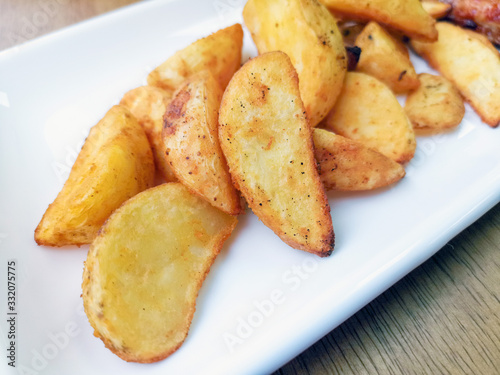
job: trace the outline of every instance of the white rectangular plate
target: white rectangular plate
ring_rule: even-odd
[[[63,30],[24,45],[0,53],[0,236],[2,279],[0,283],[0,300],[6,301],[6,271],[8,259],[17,260],[17,366],[26,373],[43,374],[252,374],[269,373],[295,356],[331,330],[437,251],[449,240],[500,201],[500,131],[484,125],[469,107],[463,123],[455,130],[443,135],[418,138],[418,149],[415,158],[407,167],[407,176],[394,187],[369,193],[329,195],[337,241],[336,249],[331,257],[323,259],[289,248],[251,213],[241,217],[240,224],[218,258],[200,293],[195,316],[186,342],[174,355],[156,364],[146,365],[126,363],[113,354],[96,338],[82,310],[81,275],[88,247],[61,249],[38,247],[33,240],[33,232],[43,213],[61,188],[88,131],[125,92],[144,83],[147,73],[177,50],[212,32],[241,20],[242,1],[178,1],[145,2]],[[255,48],[246,32],[243,59],[255,55]],[[423,61],[413,56],[417,72],[431,71]],[[7,366],[6,355],[1,355],[2,373],[19,373]],[[7,323],[2,312],[3,348],[7,348]]]

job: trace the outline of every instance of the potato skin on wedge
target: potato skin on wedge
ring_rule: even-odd
[[[301,97],[305,107],[310,125],[314,127],[326,116],[333,106],[340,92],[347,67],[347,59],[342,37],[338,28],[334,17],[329,13],[327,9],[316,0],[249,0],[245,6],[243,13],[245,23],[251,33],[260,54],[273,51],[282,51],[288,55],[298,74]]]
[[[235,75],[229,84],[224,94],[219,116],[219,137],[222,149],[227,160],[233,180],[255,214],[285,242],[294,248],[304,250],[322,256],[329,256],[333,250],[334,238],[330,209],[323,186],[319,177],[313,149],[311,130],[306,117],[305,109],[300,98],[297,73],[286,54],[282,52],[271,52],[259,56],[246,63]]]
[[[196,299],[200,288],[216,257],[237,223],[237,219],[218,210],[200,198],[192,194],[181,183],[167,183],[145,191],[127,201],[109,218],[90,248],[84,270],[82,283],[84,308],[95,335],[100,338],[111,351],[126,361],[148,363],[164,359],[178,349],[186,338],[195,309]]]
[[[93,240],[99,229],[112,212],[128,199],[153,185],[154,179],[154,165],[152,153],[145,132],[128,110],[121,106],[113,106],[100,122],[92,128],[72,168],[68,179],[53,203],[49,206],[35,231],[35,241],[40,245],[57,246],[90,244]]]
[[[483,121],[492,127],[498,126],[500,122],[500,55],[498,51],[485,37],[473,31],[464,29],[446,22],[438,22],[439,38],[436,43],[428,43],[412,40],[411,44],[417,53],[427,60],[429,64],[455,85],[465,99],[476,111]]]
[[[209,72],[203,72],[194,76],[179,89],[166,111],[164,118],[163,140],[166,153],[166,160],[178,179],[194,193],[199,195],[214,206],[231,215],[238,215],[242,211],[239,195],[232,184],[225,158],[220,147],[218,136],[218,113],[223,93],[217,81]]]
[[[338,101],[324,123],[325,127],[335,133],[362,143],[366,146],[375,150],[400,163],[407,162],[413,158],[416,148],[415,134],[411,123],[391,90],[384,84],[375,78],[363,73],[349,72],[346,77],[343,89]]]
[[[375,22],[370,22],[363,30],[356,39],[355,45],[361,48],[362,52],[357,66],[356,71],[370,75],[378,79],[387,85],[394,93],[403,93],[418,88],[420,83],[414,68],[410,60],[408,50],[404,44],[392,36],[379,25]]]
[[[433,0],[428,1],[424,0],[420,2],[424,10],[432,16],[433,18],[438,19],[442,18],[449,14],[452,8],[452,5],[448,3],[445,3]]]
[[[163,116],[172,97],[172,93],[157,87],[149,86],[141,86],[126,93],[121,100],[120,104],[128,108],[144,129],[148,138],[152,149],[156,167],[166,182],[172,182],[177,180],[165,158],[165,149],[161,135],[163,127]]]
[[[435,21],[423,8],[419,0],[365,0],[361,1],[357,0],[320,0],[326,7],[336,15],[350,19],[369,21],[375,21],[395,29],[401,31],[406,35],[415,39],[426,41],[435,41],[438,34],[435,25]]]
[[[346,138],[323,129],[314,129],[313,136],[315,148],[315,157],[319,164],[319,171],[320,177],[324,185],[327,190],[352,191],[360,191],[371,190],[389,185],[398,181],[405,176],[405,169],[398,163],[376,151],[369,148],[358,142]]]
[[[236,24],[220,30],[204,38],[200,39],[183,49],[177,52],[151,72],[148,77],[148,84],[152,86],[156,86],[164,89],[173,92],[188,78],[194,74],[204,70],[210,71],[218,81],[222,89],[224,89],[235,72],[239,69],[241,62],[241,53],[243,42],[243,31],[240,24]]]
[[[422,129],[441,130],[453,128],[459,125],[464,117],[465,111],[463,100],[455,86],[448,80],[442,76],[437,76],[425,73],[418,75],[421,84],[419,88],[409,93],[405,106],[405,110],[415,129]]]

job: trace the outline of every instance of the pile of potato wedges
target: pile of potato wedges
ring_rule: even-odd
[[[236,23],[197,41],[174,54],[148,75],[148,85],[132,89],[92,128],[64,186],[37,226],[34,238],[39,245],[56,246],[91,244],[83,275],[83,298],[85,310],[96,335],[117,355],[127,361],[154,362],[169,356],[184,343],[193,316],[197,295],[210,267],[247,206],[289,246],[325,257],[332,253],[335,241],[327,190],[366,191],[394,184],[405,176],[404,166],[413,158],[417,146],[416,133],[421,129],[447,132],[461,124],[467,101],[487,124],[494,128],[500,123],[500,58],[498,50],[483,35],[437,19],[447,14],[451,6],[437,2],[413,0],[249,0],[243,10],[243,20],[260,54],[241,65],[244,28]],[[442,75],[416,72],[410,58],[408,45]],[[407,95],[405,107],[398,102],[397,95]]]

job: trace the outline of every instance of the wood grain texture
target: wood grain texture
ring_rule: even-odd
[[[274,375],[311,374],[450,374],[499,375],[500,368],[500,204],[451,241],[438,253],[305,352],[277,371]]]
[[[455,238],[437,254],[309,349],[277,371],[274,375],[331,374],[447,374],[500,375],[500,203],[478,221]],[[134,2],[134,0],[30,0],[1,0],[0,5],[0,50],[85,19]]]
[[[0,3],[0,50],[7,48],[12,46],[43,35],[47,33],[123,6],[137,2],[137,0],[21,0],[2,0]]]

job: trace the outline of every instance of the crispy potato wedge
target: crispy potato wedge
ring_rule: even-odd
[[[386,186],[396,182],[405,176],[405,170],[400,164],[378,152],[369,148],[358,142],[346,138],[323,129],[316,128],[313,132],[313,137],[315,149],[315,156],[320,166],[319,171],[321,180],[327,190],[354,191],[359,191],[370,190]]]
[[[243,41],[243,31],[240,24],[234,25],[220,30],[212,34],[205,38],[198,40],[187,47],[177,52],[163,63],[151,72],[148,77],[148,84],[152,86],[156,86],[172,92],[176,90],[185,80],[194,74],[204,70],[210,71],[219,83],[222,89],[224,89],[235,72],[240,68],[241,60],[241,53]]]
[[[319,0],[325,5],[335,14],[339,14],[341,17],[354,20],[375,21],[395,29],[401,31],[406,35],[415,39],[429,41],[435,41],[437,38],[437,31],[435,27],[435,21],[423,8],[419,0],[368,0],[364,1],[354,0]]]
[[[461,29],[464,30],[468,35],[468,36],[477,40],[483,44],[490,49],[490,50],[495,53],[499,53],[497,49],[488,38],[488,37],[473,30],[469,29]]]
[[[311,129],[307,121],[305,110],[300,97],[297,74],[287,55],[282,52],[269,52],[249,61],[237,72],[229,84],[224,94],[219,115],[219,137],[222,149],[226,157],[233,180],[255,214],[285,242],[295,248],[303,250],[322,256],[329,256],[333,250],[334,238],[330,209],[323,186],[318,174],[314,157]]]
[[[371,148],[400,163],[410,161],[414,155],[416,147],[416,142],[413,128],[403,109],[390,89],[377,79],[363,73],[348,72],[343,90],[336,105],[325,121],[325,127],[337,134],[358,141]]]
[[[417,88],[420,84],[413,66],[410,60],[408,51],[405,45],[394,38],[379,25],[375,22],[370,22],[363,30],[356,39],[355,45],[360,47],[362,51],[359,61],[357,65],[356,71],[368,74],[378,79],[384,83],[396,93],[403,93]]]
[[[181,87],[167,109],[164,119],[163,139],[166,151],[167,160],[178,179],[194,193],[202,197],[214,206],[231,215],[238,215],[242,210],[238,193],[232,184],[227,165],[219,143],[218,134],[218,113],[223,93],[218,83],[209,72],[203,72],[196,75]]]
[[[192,194],[181,183],[167,183],[145,191],[129,200],[110,217],[91,246],[86,261],[83,275],[82,294],[85,311],[96,336],[102,340],[108,349],[126,361],[149,363],[163,359],[177,350],[186,338],[194,314],[197,295],[213,262],[236,225],[237,219],[218,210],[200,198]]]
[[[165,149],[161,135],[163,127],[163,116],[172,96],[171,92],[152,86],[142,86],[129,91],[123,97],[120,104],[128,108],[145,131],[152,149],[156,167],[164,179],[168,182],[176,181],[176,178],[169,165],[165,157]]]
[[[113,106],[100,122],[92,128],[72,168],[68,179],[53,203],[49,206],[35,231],[35,240],[39,245],[58,246],[87,244],[92,242],[100,228],[113,211],[129,198],[152,186],[154,181],[154,165],[152,153],[145,132],[128,110],[121,106]]]
[[[362,32],[366,25],[363,23],[359,23],[351,21],[345,21],[343,22],[339,22],[338,25],[340,31],[345,45],[347,47],[354,47],[356,44],[356,39],[361,32]]]
[[[433,18],[438,19],[442,18],[449,14],[452,8],[452,5],[450,4],[437,1],[425,1],[425,0],[421,2],[423,9],[433,17]]]
[[[436,69],[446,78],[453,82],[467,102],[475,109],[484,122],[493,127],[497,126],[500,121],[500,55],[491,44],[481,36],[474,37],[474,31],[466,30],[446,22],[439,22],[437,26],[439,33],[439,40],[434,43],[424,43],[412,40],[411,44],[415,51],[428,61],[430,65]]]
[[[339,21],[338,24],[339,30],[342,36],[346,52],[348,62],[347,69],[349,71],[354,71],[356,68],[360,58],[362,52],[361,48],[355,45],[357,36],[361,33],[365,26],[364,24],[351,21]]]
[[[410,92],[406,100],[405,111],[414,127],[420,129],[430,129],[439,130],[452,128],[460,124],[465,113],[465,109],[462,97],[453,84],[445,78],[441,76],[437,76],[425,73],[418,75],[421,85],[417,90]]]
[[[274,1],[260,0],[249,0],[243,11],[243,17],[260,54],[277,50],[285,52],[290,58],[298,74],[301,97],[305,107],[310,125],[315,126],[326,116],[333,106],[340,92],[347,67],[347,61],[346,54],[342,39],[334,18],[323,5],[316,0],[278,0]]]

